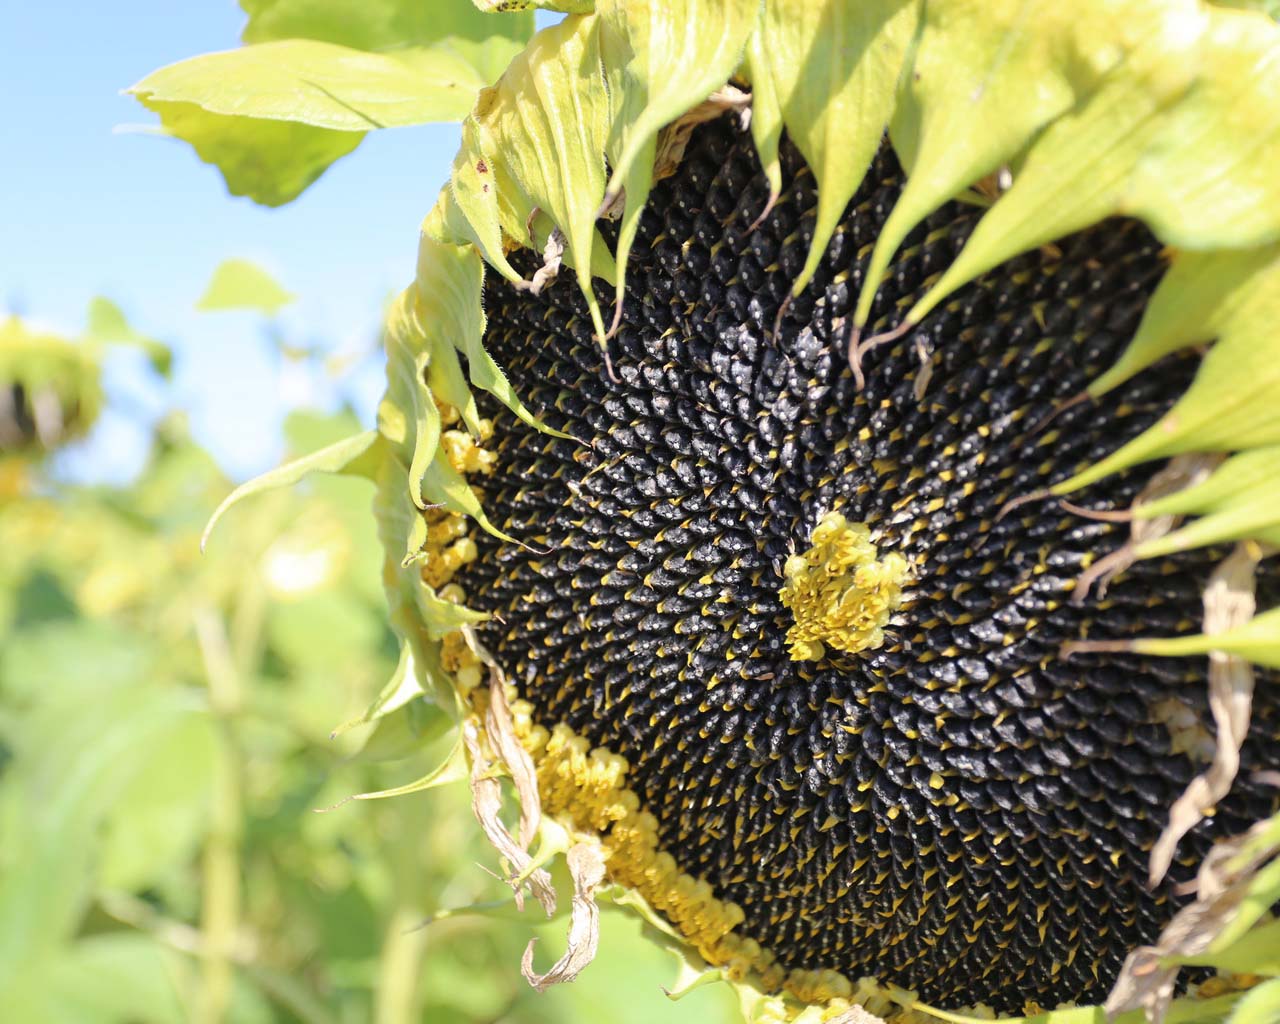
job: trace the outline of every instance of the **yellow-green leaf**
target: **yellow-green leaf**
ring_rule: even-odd
[[[465,779],[468,772],[465,750],[460,731],[452,748],[443,761],[419,779],[403,785],[383,790],[356,794],[352,799],[361,800],[383,799],[415,793]]]
[[[1280,921],[1273,921],[1250,930],[1228,946],[1191,957],[1179,958],[1178,962],[1190,965],[1211,966],[1219,969],[1243,974],[1280,975]]]
[[[486,84],[468,63],[446,47],[425,55],[410,50],[395,56],[377,54],[315,40],[296,39],[271,42],[197,56],[159,69],[128,90],[147,106],[159,103],[195,103],[209,113],[256,119],[291,121],[339,131],[362,132],[372,129],[462,118],[470,108],[476,92]]]
[[[754,82],[767,75],[771,81],[764,87],[775,95],[784,126],[812,170],[819,187],[816,219],[809,256],[791,291],[797,295],[810,280],[849,201],[857,189],[877,149],[894,110],[898,81],[907,49],[916,27],[918,4],[913,0],[888,0],[882,3],[849,3],[844,0],[765,0],[759,39],[753,46],[751,68]],[[770,166],[772,153],[762,152],[762,162]]]
[[[1011,160],[1042,127],[1071,108],[1083,84],[1086,89],[1114,58],[1113,40],[1126,15],[1098,9],[1085,18],[1077,7],[1052,0],[954,0],[925,5],[921,37],[903,92],[894,138],[895,146],[911,154],[911,172],[902,193],[878,237],[859,299],[854,322],[860,327],[866,323],[875,292],[892,257],[910,231],[932,211]]]
[[[626,192],[616,253],[619,306],[625,286],[625,266],[652,184],[658,132],[723,86],[741,62],[746,41],[758,17],[759,0],[602,0],[598,10],[600,48],[609,88],[610,124],[606,150],[612,171],[606,190],[606,203]]]
[[[196,103],[163,101],[153,98],[143,102],[161,118],[160,133],[190,144],[200,159],[220,170],[229,192],[269,207],[280,206],[292,201],[316,180],[335,161],[353,151],[363,139],[363,133],[330,130],[296,122],[266,120],[211,113]]]
[[[572,16],[538,33],[495,86],[482,92],[474,112],[480,151],[494,161],[495,175],[508,175],[515,181],[520,198],[548,215],[564,235],[579,284],[587,300],[598,336],[604,335],[602,319],[591,283],[591,249],[595,235],[595,218],[605,191],[604,153],[608,126],[608,98],[601,69],[595,17]],[[507,232],[521,242],[521,235]]]
[[[1221,633],[1162,639],[1143,639],[1134,641],[1133,648],[1136,652],[1163,656],[1207,655],[1210,651],[1222,651],[1268,667],[1280,668],[1280,607],[1256,615],[1243,625]]]
[[[240,36],[245,43],[258,43],[284,39],[312,39],[368,51],[385,52],[437,43],[449,44],[471,59],[487,82],[493,82],[532,34],[534,26],[532,12],[486,15],[464,0],[426,3],[421,0],[239,0],[249,18]]]
[[[1142,217],[1166,243],[1187,249],[1242,248],[1268,244],[1280,236],[1280,179],[1272,171],[1280,157],[1280,28],[1262,15],[1206,7],[1194,0],[1131,0],[1117,9],[1126,31],[1111,30],[1105,37],[1129,49],[1088,98],[1046,128],[1034,141],[1014,174],[1012,186],[985,215],[957,259],[905,319],[913,324],[959,287],[1007,259],[1115,214]]]
[[[1253,249],[1178,253],[1149,302],[1137,332],[1114,366],[1090,385],[1088,392],[1097,398],[1163,357],[1191,345],[1205,342],[1239,327],[1249,328],[1249,321],[1274,315],[1274,296],[1280,292],[1280,246],[1275,244]]]
[[[223,500],[209,519],[200,543],[203,549],[217,523],[230,508],[252,495],[279,488],[292,486],[314,472],[349,474],[372,478],[376,471],[375,467],[380,460],[375,446],[379,436],[376,431],[368,431],[343,440],[272,470],[240,485]]]
[[[1273,979],[1247,992],[1236,1006],[1229,1019],[1227,1024],[1273,1024],[1280,1019],[1280,979]]]
[[[1267,447],[1239,454],[1226,461],[1201,483],[1134,508],[1135,516],[1146,519],[1164,516],[1198,516],[1195,520],[1165,535],[1138,545],[1134,553],[1141,558],[1159,557],[1174,552],[1207,545],[1249,538],[1280,543],[1280,447]]]
[[[266,271],[252,262],[240,258],[223,261],[216,269],[196,307],[200,311],[255,310],[270,316],[294,301],[295,296],[286,290]]]

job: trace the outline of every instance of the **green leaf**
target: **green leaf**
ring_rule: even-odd
[[[1200,516],[1196,520],[1163,536],[1138,544],[1134,553],[1140,558],[1158,557],[1175,552],[1222,542],[1250,538],[1280,542],[1280,447],[1267,447],[1239,454],[1226,461],[1201,483],[1134,508],[1135,516],[1144,519],[1166,516]]]
[[[484,59],[494,65],[484,78],[492,83],[533,33],[532,13],[485,14],[463,0],[429,3],[418,0],[239,0],[249,19],[241,35],[245,44],[297,38],[312,39],[375,52],[396,50],[448,40],[452,45],[480,44],[487,52]]]
[[[1078,30],[1082,12],[1057,0],[955,0],[925,5],[921,40],[901,98],[894,134],[894,145],[911,153],[912,172],[877,240],[860,295],[855,320],[860,328],[866,321],[878,286],[893,255],[913,228],[934,210],[1013,158],[1036,132],[1069,109],[1081,89],[1077,80],[1095,78],[1106,62],[1106,50],[1125,14],[1110,15],[1116,24],[1102,25],[1104,15],[1094,17],[1096,43],[1089,59],[1071,63],[1055,58]],[[1087,48],[1089,38],[1080,32],[1081,45]]]
[[[1242,625],[1221,633],[1162,639],[1142,639],[1133,642],[1133,651],[1163,656],[1203,655],[1215,650],[1237,655],[1255,663],[1280,669],[1280,607],[1256,615]]]
[[[818,206],[808,258],[791,291],[797,296],[810,280],[847,205],[864,177],[894,110],[898,81],[906,51],[916,27],[918,4],[912,0],[893,0],[879,4],[847,3],[840,0],[765,0],[759,40],[752,49],[752,71],[755,81],[767,74],[766,95],[776,96],[783,125],[812,170],[818,185]],[[775,123],[772,110],[763,137],[769,139]],[[760,153],[766,168],[773,163],[773,152]]]
[[[1099,4],[1092,20],[1122,18],[1124,31],[1101,24],[1098,36],[1126,50],[1089,96],[1037,135],[1014,174],[1012,186],[984,216],[960,254],[928,294],[907,313],[906,323],[916,323],[958,288],[1007,259],[1114,215],[1140,216],[1165,243],[1192,250],[1255,247],[1275,241],[1280,232],[1280,179],[1270,171],[1280,159],[1280,63],[1273,58],[1280,45],[1280,27],[1257,15],[1212,8],[1193,2],[1125,4],[1123,14]]]
[[[149,107],[156,103],[193,103],[210,113],[243,118],[295,122],[338,131],[363,132],[372,129],[460,119],[469,111],[477,91],[487,84],[468,62],[449,48],[402,51],[391,57],[315,40],[291,39],[200,55],[156,70],[128,91]]]
[[[415,553],[421,549],[425,536],[418,540],[424,521],[421,512],[410,498],[407,469],[397,459],[384,459],[380,468],[374,508],[383,549],[387,553],[383,575],[392,625],[401,637],[414,645],[414,666],[431,680],[429,691],[440,701],[447,690],[441,688],[443,677],[429,657],[430,648],[426,642],[436,642],[447,633],[464,625],[484,621],[487,616],[441,598],[422,579],[419,565],[410,558],[402,558],[399,553]]]
[[[1208,253],[1178,252],[1147,306],[1137,332],[1115,365],[1090,385],[1088,392],[1097,398],[1165,356],[1198,343],[1207,342],[1224,333],[1248,328],[1251,320],[1274,315],[1274,309],[1265,309],[1267,300],[1280,286],[1280,244],[1253,249],[1218,251]]]
[[[333,729],[331,736],[335,738],[355,727],[373,722],[399,709],[424,692],[414,671],[412,648],[408,643],[402,643],[398,662],[393,675],[363,714],[342,723]]]
[[[601,52],[609,88],[610,124],[606,148],[612,172],[606,187],[606,205],[626,193],[616,253],[618,304],[622,303],[627,259],[652,185],[658,132],[722,87],[741,62],[746,42],[758,18],[759,0],[679,0],[667,3],[602,0],[598,13]]]
[[[1251,929],[1228,946],[1191,957],[1178,958],[1177,962],[1189,965],[1207,966],[1242,974],[1280,975],[1280,921],[1273,922]]]
[[[1272,979],[1248,992],[1236,1006],[1227,1024],[1276,1024],[1280,1019],[1280,979]]]
[[[192,144],[201,159],[220,168],[231,192],[273,207],[292,201],[333,162],[353,150],[369,129],[461,119],[494,69],[485,50],[462,40],[399,50],[393,55],[378,54],[312,39],[285,39],[192,58],[157,70],[128,91],[161,117],[162,132]]]
[[[190,144],[201,160],[218,168],[231,195],[247,197],[263,206],[276,207],[291,202],[316,180],[333,162],[355,150],[363,138],[363,133],[328,130],[294,122],[265,120],[211,113],[196,103],[149,100],[142,102],[161,117],[161,133]]]
[[[109,299],[99,296],[91,300],[88,313],[88,331],[91,338],[96,341],[129,345],[137,347],[145,353],[153,368],[162,375],[169,376],[173,355],[167,345],[141,333],[131,326],[120,307]]]
[[[468,764],[461,732],[458,732],[451,750],[442,762],[418,779],[403,785],[383,790],[356,794],[352,799],[361,800],[384,799],[423,791],[452,783],[466,778],[468,773]]]
[[[598,337],[604,338],[603,321],[591,283],[591,250],[596,234],[595,221],[605,190],[605,147],[608,129],[608,97],[601,71],[596,23],[592,17],[572,16],[538,33],[493,88],[486,89],[478,99],[473,116],[477,129],[473,138],[480,151],[470,153],[473,167],[483,161],[493,173],[518,210],[539,208],[561,229]],[[507,226],[508,233],[523,244],[526,235]],[[482,233],[491,238],[491,227],[486,219]]]
[[[271,316],[295,300],[295,296],[281,287],[269,273],[252,262],[240,258],[223,261],[216,269],[204,293],[195,306],[200,311],[255,310]]]
[[[247,497],[270,490],[292,486],[313,472],[340,473],[372,477],[373,467],[378,460],[375,447],[379,436],[376,431],[368,431],[341,441],[275,469],[242,484],[223,500],[208,521],[202,536],[201,547],[205,546],[216,524],[229,509]]]

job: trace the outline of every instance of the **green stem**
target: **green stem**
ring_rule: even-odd
[[[396,907],[387,926],[379,968],[379,975],[376,993],[376,1024],[411,1024],[418,1021],[421,1015],[421,1003],[418,983],[427,942],[427,929],[421,927],[422,913],[420,908],[403,903]]]
[[[195,1018],[198,1024],[218,1024],[225,1020],[231,998],[234,979],[234,953],[241,912],[240,856],[242,813],[240,758],[234,723],[240,704],[240,680],[222,616],[208,607],[196,611],[195,625],[209,689],[210,708],[217,722],[220,742],[210,826],[203,855],[201,930],[202,934],[201,987]]]

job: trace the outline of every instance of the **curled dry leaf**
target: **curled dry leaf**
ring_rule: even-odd
[[[1203,860],[1196,878],[1197,899],[1180,910],[1165,928],[1156,944],[1137,947],[1128,956],[1103,1007],[1109,1021],[1126,1012],[1142,1009],[1149,1024],[1160,1024],[1169,1008],[1180,966],[1173,959],[1196,956],[1206,951],[1236,914],[1257,871],[1280,850],[1272,844],[1255,842],[1272,824],[1265,820],[1242,835],[1218,842]]]
[[[655,182],[671,176],[683,160],[684,153],[694,128],[700,124],[714,119],[729,111],[735,111],[747,117],[751,107],[751,94],[730,85],[726,85],[713,93],[705,100],[666,127],[659,135],[653,175]],[[606,197],[607,205],[611,197]]]
[[[1097,584],[1099,598],[1103,598],[1110,580],[1130,567],[1137,559],[1135,551],[1139,545],[1165,535],[1177,525],[1180,517],[1162,516],[1149,519],[1134,518],[1131,523],[1129,540],[1109,555],[1097,561],[1078,577],[1070,600],[1078,606],[1086,600],[1092,587]],[[1220,453],[1193,452],[1174,457],[1154,475],[1133,504],[1139,505],[1195,485],[1205,480],[1224,458]]]
[[[1151,851],[1149,883],[1153,886],[1163,879],[1171,863],[1178,842],[1228,793],[1240,766],[1240,750],[1247,733],[1251,717],[1254,674],[1249,662],[1239,657],[1216,651],[1209,653],[1209,702],[1216,726],[1216,748],[1209,769],[1194,778],[1171,808],[1168,822]],[[1204,593],[1204,631],[1207,636],[1224,632],[1247,622],[1256,611],[1255,570],[1262,553],[1255,543],[1241,543],[1213,574]]]
[[[825,1024],[885,1024],[884,1019],[872,1013],[859,1005],[852,1005],[836,1016],[829,1019]]]
[[[516,736],[503,683],[497,669],[490,668],[489,702],[485,718],[486,735],[491,749],[512,779],[520,804],[519,844],[527,851],[539,827],[541,814],[535,767],[532,758]]]
[[[566,239],[560,228],[556,227],[549,233],[543,252],[543,265],[534,274],[527,287],[535,295],[540,294],[543,289],[555,281],[561,268],[566,247]]]
[[[471,785],[473,811],[488,840],[511,868],[507,880],[512,885],[517,907],[523,910],[523,889],[526,884],[549,916],[555,912],[556,897],[550,876],[545,870],[533,867],[532,859],[525,848],[517,843],[501,820],[500,814],[502,802],[501,783],[494,773],[495,765],[488,757],[482,745],[478,725],[473,719],[463,724],[463,737],[471,762]]]
[[[566,860],[574,887],[567,950],[545,974],[538,974],[533,968],[533,957],[536,940],[531,940],[526,948],[522,962],[522,973],[531,986],[540,992],[555,984],[573,981],[595,957],[599,940],[599,913],[594,894],[604,878],[604,862],[598,846],[588,843],[577,843],[567,851]]]

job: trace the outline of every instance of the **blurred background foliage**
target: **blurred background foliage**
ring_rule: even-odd
[[[127,485],[85,486],[63,478],[50,454],[91,427],[102,352],[91,315],[89,336],[77,343],[48,337],[38,347],[46,363],[22,376],[3,360],[36,335],[16,320],[1,327],[0,389],[36,396],[50,359],[78,367],[77,388],[55,397],[75,429],[42,439],[31,418],[10,417],[11,435],[0,449],[0,610],[0,1017],[25,1024],[168,1024],[172,1022],[541,1022],[733,1019],[718,985],[671,1004],[659,989],[674,977],[674,963],[616,911],[604,911],[602,955],[577,982],[538,996],[521,978],[517,966],[528,938],[538,935],[540,964],[563,949],[565,922],[515,912],[472,817],[465,783],[391,799],[352,801],[348,797],[414,780],[443,756],[430,734],[431,717],[415,708],[332,738],[335,725],[359,715],[395,670],[396,647],[388,628],[368,483],[324,476],[293,492],[269,492],[231,511],[201,556],[200,530],[231,485],[175,412],[157,424],[146,469]],[[294,412],[286,426],[291,454],[312,451],[358,428],[351,412]],[[165,370],[163,346],[131,335],[123,318],[100,306],[96,326],[109,321],[118,340],[145,344],[157,370]],[[223,275],[218,303],[254,306]],[[277,293],[242,267],[231,276],[273,300]],[[298,346],[291,358],[318,360],[320,355]],[[489,913],[449,911],[493,903]]]

